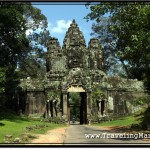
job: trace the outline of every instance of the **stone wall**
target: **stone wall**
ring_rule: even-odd
[[[135,99],[142,97],[146,95],[146,91],[145,93],[144,88],[143,82],[139,81],[135,79],[125,79],[118,76],[111,77],[105,76],[101,82],[97,82],[93,83],[95,84],[94,88],[92,88],[92,92],[95,88],[95,90],[99,90],[100,93],[103,93],[103,96],[98,95],[96,99],[96,97],[93,97],[92,101],[96,104],[95,105],[93,104],[94,107],[93,108],[98,112],[94,112],[94,115],[98,114],[98,116],[103,116],[102,114],[110,116],[111,115],[125,115],[130,114],[136,112],[140,110],[146,106],[137,105]],[[105,104],[102,103],[104,102]]]
[[[87,111],[87,119],[91,114],[92,116],[91,112],[99,114],[102,112],[102,114],[127,114],[132,113],[140,109],[138,106],[135,106],[133,101],[135,97],[139,97],[145,94],[144,89],[143,83],[134,79],[125,79],[118,76],[114,77],[108,77],[103,70],[103,52],[98,39],[94,38],[90,39],[88,47],[86,47],[85,39],[74,19],[65,35],[65,36],[62,48],[60,46],[59,42],[57,38],[50,38],[49,41],[48,50],[46,54],[46,63],[47,73],[43,79],[31,79],[30,77],[21,80],[20,86],[25,93],[25,99],[20,101],[24,102],[25,108],[26,109],[22,108],[26,114],[31,115],[37,114],[42,115],[46,113],[46,109],[47,105],[48,105],[47,114],[53,111],[52,109],[57,107],[56,104],[60,104],[50,100],[49,104],[46,103],[48,99],[48,93],[51,92],[63,94],[61,97],[61,102],[60,106],[64,116],[67,115],[67,93],[74,90],[86,92],[87,96],[87,105],[86,103]],[[102,90],[106,98],[98,99],[92,99],[91,96],[95,85],[101,92]],[[51,113],[51,116],[56,116],[57,113]],[[92,111],[92,106],[94,107]]]
[[[42,115],[40,116],[44,115],[44,114],[46,111],[46,103],[45,96],[43,91],[27,91],[26,96],[27,94],[26,99],[25,110],[25,114],[29,115],[30,116],[37,116],[35,115],[39,116]]]
[[[126,114],[130,114],[135,112],[141,109],[142,107],[136,104],[134,100],[136,99],[134,98],[140,97],[145,95],[144,91],[130,91],[118,90],[120,89],[116,90],[110,89],[112,90],[108,90],[108,113],[111,114],[119,114],[117,115]]]

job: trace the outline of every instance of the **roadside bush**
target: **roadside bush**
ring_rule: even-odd
[[[132,124],[131,126],[131,130],[141,130],[142,128],[141,124]]]
[[[140,118],[141,122],[141,125],[143,130],[146,130],[150,128],[150,107],[149,107],[143,112],[142,116],[144,116]]]
[[[64,124],[65,122],[66,121],[62,118],[58,117],[52,117],[48,119],[49,122],[57,124]]]
[[[91,123],[98,123],[99,121],[99,117],[97,116],[92,116],[91,119]]]

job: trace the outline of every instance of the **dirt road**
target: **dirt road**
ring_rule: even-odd
[[[74,144],[93,144],[104,144],[102,145],[111,144],[150,144],[149,140],[145,140],[137,138],[139,133],[134,133],[133,136],[129,134],[132,134],[130,133],[126,133],[119,131],[121,132],[116,132],[113,130],[109,128],[93,126],[83,125],[71,125],[66,131],[66,137],[64,141],[64,145],[65,143],[66,145],[71,143]],[[142,137],[142,133],[140,133],[140,138]]]
[[[33,144],[63,144],[65,138],[66,132],[65,134],[67,127],[62,127],[64,128],[59,128],[48,131],[46,134],[42,134],[36,135],[38,137],[31,142]]]
[[[149,139],[142,139],[142,132],[138,132],[133,134],[134,135],[129,137],[129,134],[131,133],[121,132],[122,131],[117,132],[113,130],[110,128],[101,127],[85,125],[69,125],[71,126],[56,129],[48,131],[46,134],[42,135],[38,135],[38,138],[32,141],[32,143],[36,144],[38,143],[52,145],[50,144],[58,145],[56,144],[63,145],[68,145],[72,144],[76,145],[81,144],[86,145],[90,144],[91,145],[99,145],[120,144],[132,144],[136,145],[138,144],[142,145],[143,143],[144,145],[146,144],[150,145],[150,136]],[[127,136],[130,138],[125,138],[125,136]],[[139,136],[140,134],[140,138]]]

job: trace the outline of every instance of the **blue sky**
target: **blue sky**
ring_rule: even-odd
[[[40,3],[36,4],[36,6],[33,2],[33,6],[34,6],[40,9],[43,14],[47,17],[48,23],[48,28],[52,37],[54,37],[58,38],[59,41],[61,46],[62,46],[64,37],[67,30],[71,23],[73,19],[75,19],[80,29],[83,32],[86,42],[87,45],[91,37],[90,34],[93,31],[91,30],[92,24],[94,22],[90,21],[88,22],[84,19],[83,19],[90,11],[90,10],[86,8],[84,4],[80,5],[71,4],[69,5],[64,4],[62,5],[60,4],[56,5],[52,5],[48,3],[40,5]]]

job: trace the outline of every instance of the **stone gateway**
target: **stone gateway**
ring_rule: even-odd
[[[70,108],[72,107],[69,100],[71,96],[71,93],[79,93],[80,97],[80,104],[76,107],[79,107],[78,111],[80,115],[80,124],[87,124],[91,120],[93,116],[98,116],[99,118],[115,114],[121,114],[132,113],[133,107],[132,101],[135,97],[143,95],[144,93],[143,83],[135,80],[123,79],[119,77],[107,77],[103,70],[103,52],[98,39],[94,38],[90,39],[87,48],[86,46],[85,39],[76,22],[73,20],[67,32],[66,33],[62,47],[60,47],[58,40],[55,38],[49,38],[49,46],[47,47],[46,60],[46,68],[47,72],[44,79],[32,79],[29,77],[26,79],[22,79],[20,86],[24,92],[24,98],[20,98],[20,109],[22,109],[24,113],[31,116],[40,115],[44,115],[47,117],[63,117],[67,122],[71,120]],[[100,91],[102,95],[98,94],[96,98],[96,91]]]

